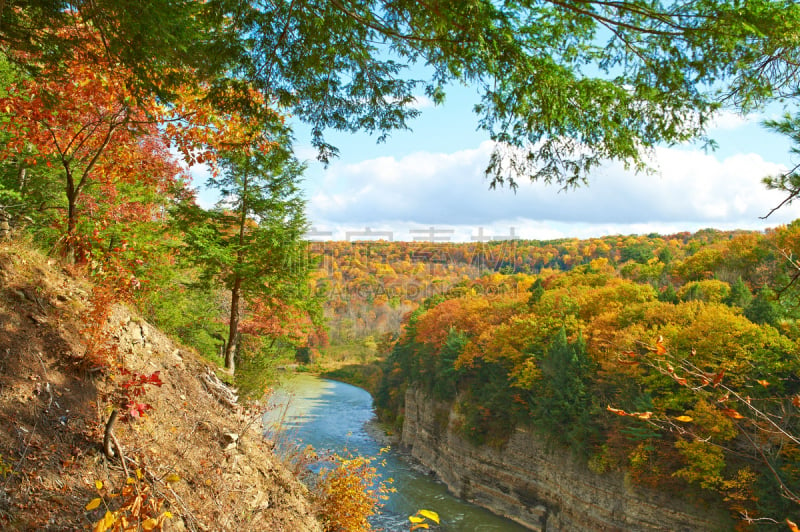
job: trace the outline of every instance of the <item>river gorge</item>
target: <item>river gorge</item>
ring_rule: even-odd
[[[518,428],[503,448],[475,447],[461,438],[453,428],[458,416],[447,403],[438,402],[411,387],[406,394],[405,417],[400,450],[380,451],[386,444],[386,436],[375,420],[371,397],[366,391],[348,384],[300,374],[287,379],[273,396],[265,421],[273,439],[281,445],[312,445],[321,455],[327,452],[352,453],[379,458],[376,462],[383,479],[392,478],[396,492],[391,494],[380,514],[372,521],[376,528],[391,532],[409,530],[408,516],[423,508],[435,511],[442,517],[441,530],[471,532],[542,530],[727,530],[733,526],[724,510],[677,500],[656,491],[630,485],[621,473],[594,474],[566,452],[550,449],[532,433]]]
[[[375,462],[383,479],[393,478],[391,485],[397,491],[390,494],[380,514],[373,519],[374,527],[389,532],[406,532],[409,528],[408,517],[421,509],[429,509],[438,513],[442,521],[439,530],[455,532],[513,532],[526,530],[519,525],[451,495],[444,484],[436,480],[427,469],[411,461],[410,457],[392,448],[386,454],[380,451],[387,445],[385,435],[375,421],[371,396],[366,391],[351,385],[299,373],[286,380],[273,395],[264,421],[270,436],[279,446],[312,445],[320,455],[328,452],[351,453],[379,458]]]

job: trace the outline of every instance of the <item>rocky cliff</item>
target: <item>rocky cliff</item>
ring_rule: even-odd
[[[406,394],[402,442],[415,458],[434,471],[453,493],[511,519],[533,530],[561,531],[584,530],[602,531],[623,530],[728,530],[734,527],[724,510],[691,505],[655,491],[627,484],[622,473],[595,474],[571,457],[569,453],[549,450],[542,440],[529,430],[518,428],[503,448],[477,448],[458,435],[454,429],[459,417],[448,404],[438,403],[418,390],[411,387]]]

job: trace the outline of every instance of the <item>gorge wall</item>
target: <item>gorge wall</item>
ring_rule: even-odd
[[[405,417],[401,442],[416,459],[435,472],[454,494],[509,518],[533,530],[552,531],[590,530],[597,531],[628,530],[731,530],[734,526],[724,509],[695,506],[650,489],[629,485],[621,473],[594,474],[564,451],[551,451],[539,437],[529,430],[518,428],[503,448],[476,447],[458,435],[453,427],[458,418],[450,405],[437,402],[415,388],[409,388],[405,397]]]

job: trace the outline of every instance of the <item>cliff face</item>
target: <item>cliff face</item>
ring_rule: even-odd
[[[584,530],[604,531],[619,530],[728,530],[734,528],[724,510],[690,505],[661,493],[638,486],[629,486],[621,473],[595,474],[563,452],[549,450],[537,435],[525,429],[517,429],[506,445],[500,449],[475,447],[457,434],[453,428],[457,416],[447,404],[438,403],[418,390],[411,387],[406,394],[402,442],[415,458],[434,471],[453,493],[535,530],[559,531]]]

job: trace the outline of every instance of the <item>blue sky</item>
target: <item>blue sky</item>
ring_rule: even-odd
[[[451,87],[445,105],[437,107],[420,97],[421,116],[411,123],[412,131],[395,132],[385,143],[377,144],[375,136],[328,133],[328,139],[340,149],[340,157],[326,168],[316,161],[306,127],[297,127],[297,154],[308,163],[304,186],[308,201],[308,216],[314,230],[322,234],[313,239],[345,239],[348,232],[381,231],[395,240],[413,240],[421,229],[448,230],[439,234],[454,241],[514,235],[524,238],[547,239],[570,237],[583,238],[613,234],[671,233],[711,227],[722,229],[761,229],[787,223],[800,216],[800,204],[785,207],[765,221],[759,219],[782,200],[781,193],[767,191],[760,180],[766,175],[778,173],[794,162],[789,154],[789,144],[783,137],[767,132],[760,124],[766,115],[738,116],[727,111],[720,114],[709,134],[720,144],[717,150],[708,154],[695,145],[656,149],[655,174],[635,174],[616,163],[606,164],[591,174],[589,186],[569,191],[537,183],[521,183],[516,194],[507,189],[490,190],[483,174],[492,146],[485,134],[476,131],[477,120],[471,109],[478,99],[474,90],[464,87]]]

